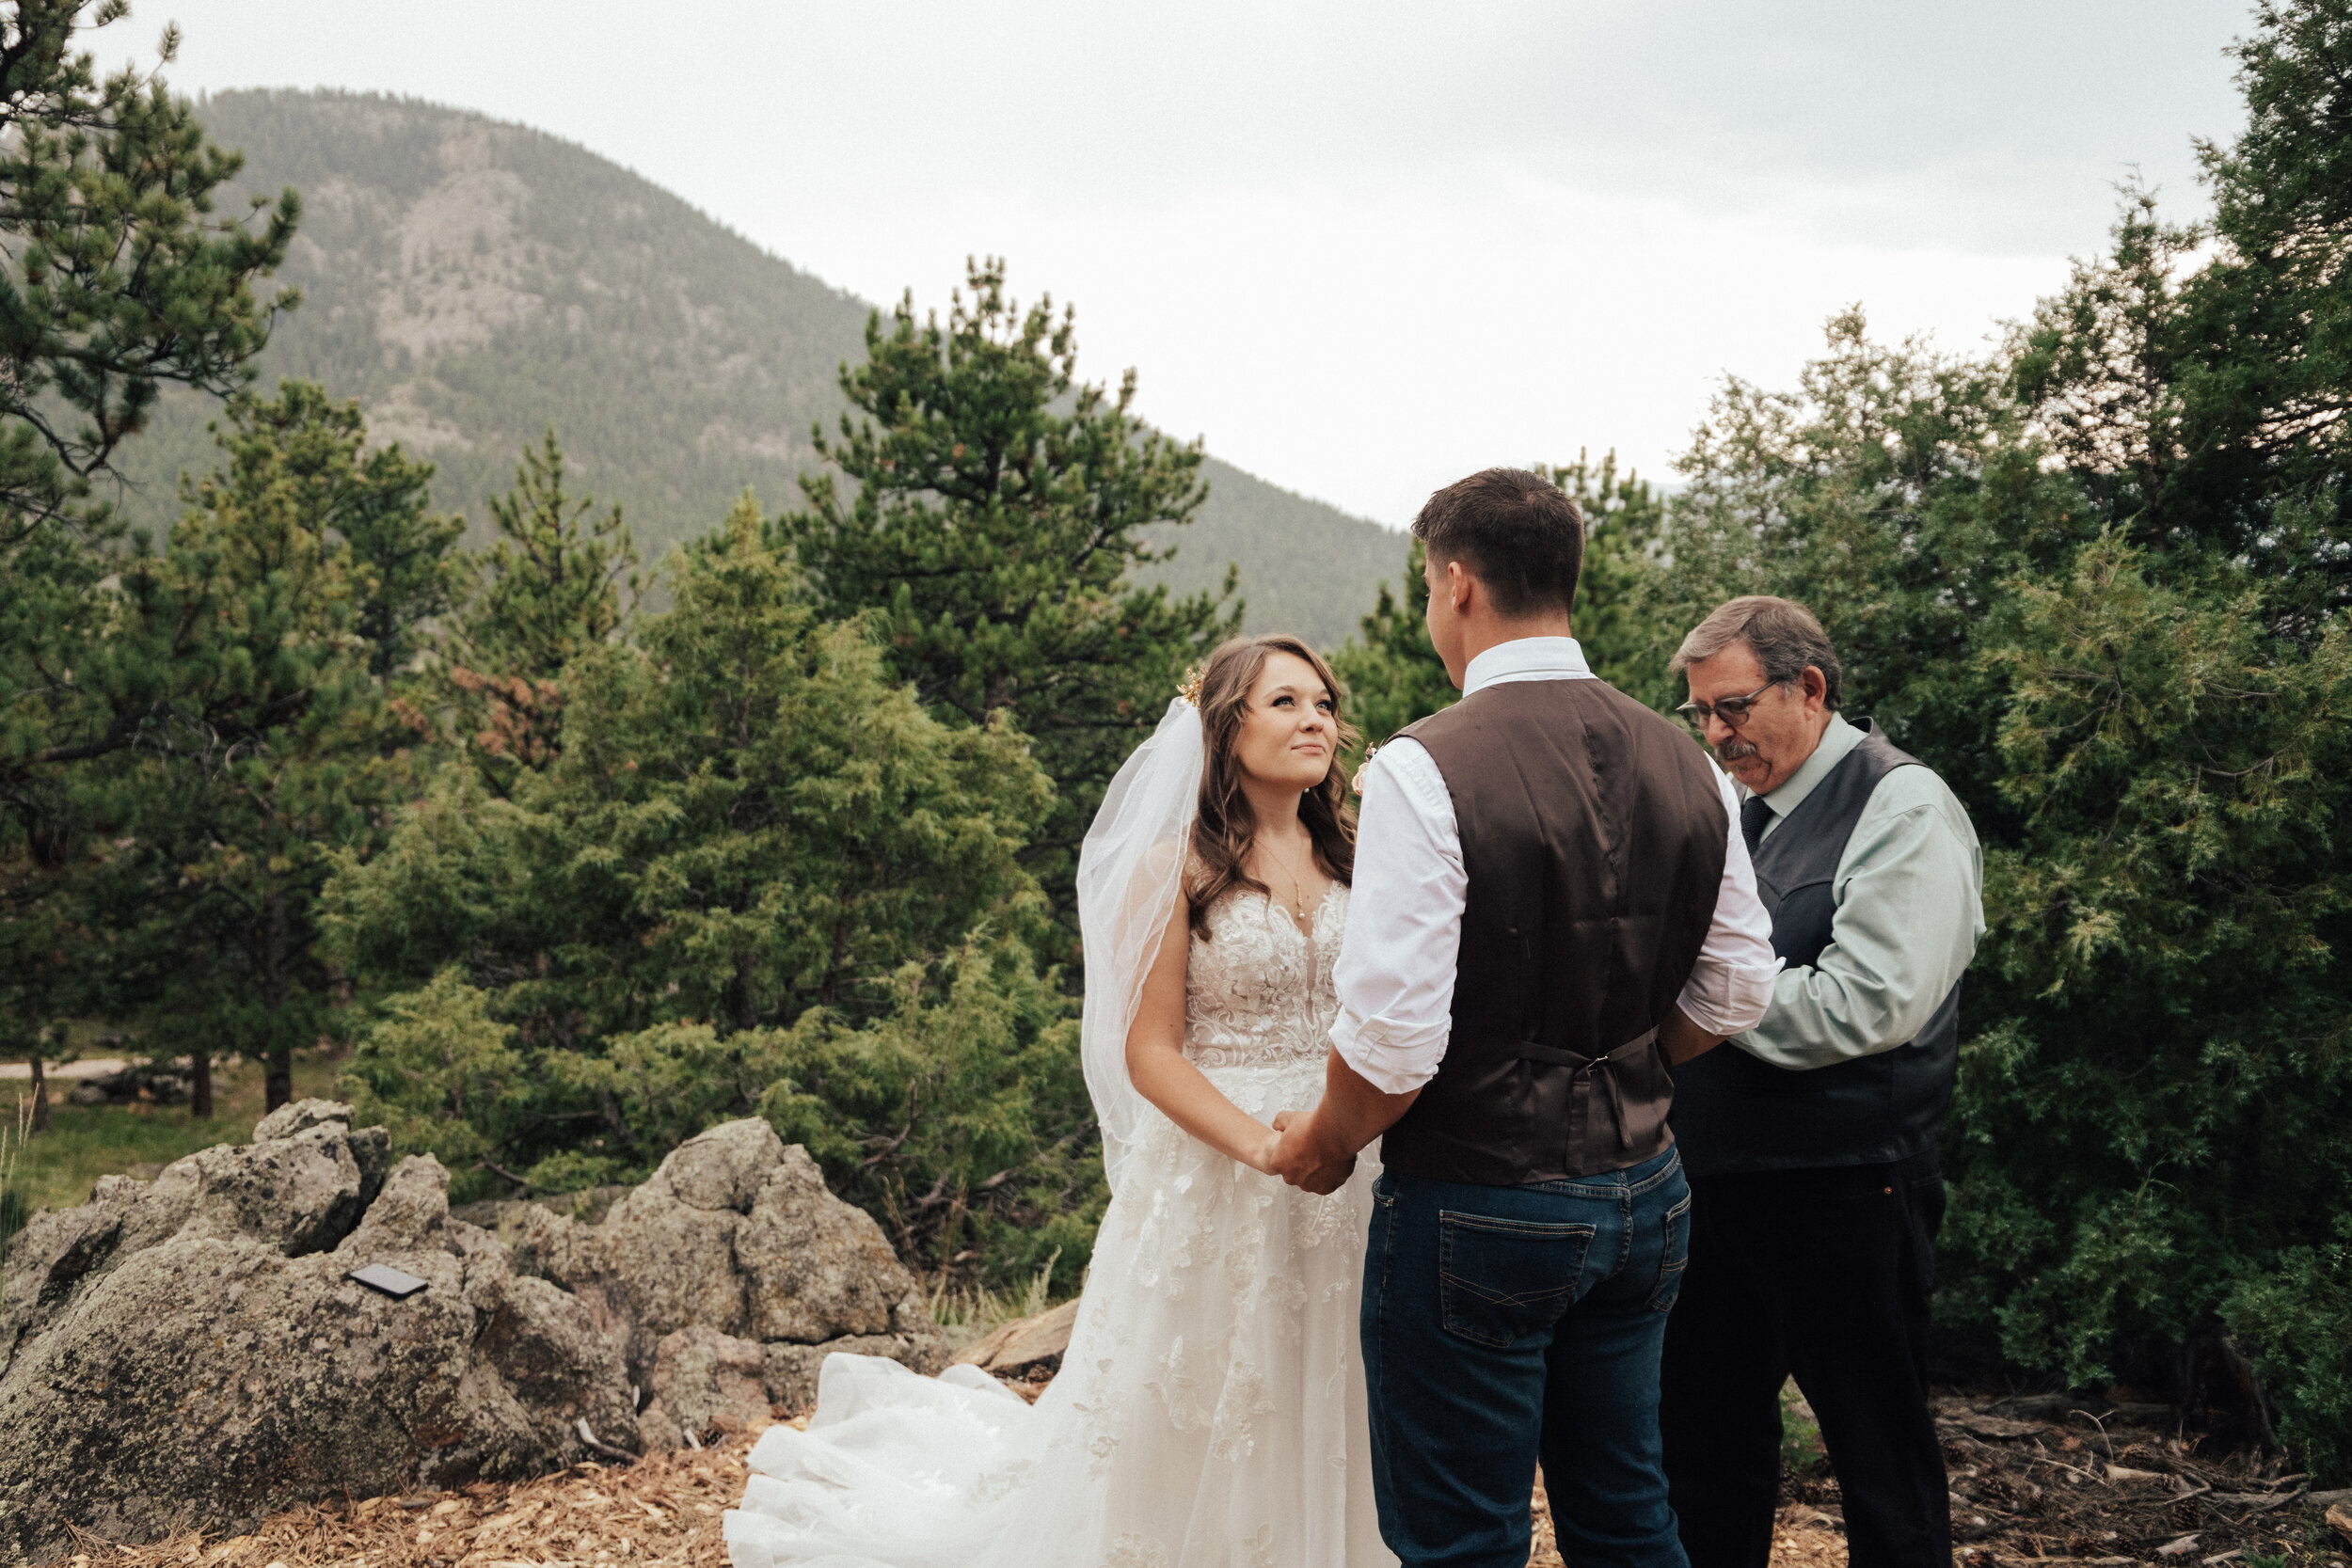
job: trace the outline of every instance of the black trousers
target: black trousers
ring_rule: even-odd
[[[1661,1424],[1670,1497],[1692,1568],[1768,1568],[1778,1486],[1782,1433],[1779,1389],[1791,1374],[1815,1414],[1842,1495],[1851,1568],[1950,1568],[1951,1545],[1947,1481],[1927,1399],[1925,1343],[1935,1241],[1946,1201],[1933,1152],[1899,1164],[1693,1178],[1691,1241],[1684,1284],[1667,1327],[1661,1378]]]

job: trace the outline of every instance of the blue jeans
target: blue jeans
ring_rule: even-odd
[[[1361,1314],[1374,1480],[1383,1537],[1407,1568],[1524,1568],[1532,1546],[1529,1498],[1540,1457],[1563,1557],[1580,1568],[1689,1568],[1667,1499],[1658,1419],[1661,1343],[1688,1250],[1690,1196],[1675,1148],[1639,1165],[1597,1177],[1508,1188],[1445,1182],[1384,1172],[1375,1186]]]

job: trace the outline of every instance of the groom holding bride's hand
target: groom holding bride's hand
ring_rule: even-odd
[[[1295,1186],[1329,1193],[1344,1180],[1359,1150],[1385,1134],[1365,1269],[1361,1327],[1381,1533],[1405,1564],[1522,1568],[1529,1552],[1528,1497],[1540,1458],[1564,1556],[1586,1568],[1684,1568],[1661,1463],[1658,1415],[1660,1348],[1686,1256],[1689,1196],[1667,1121],[1669,1069],[1763,1018],[1777,968],[1729,784],[1672,723],[1593,677],[1569,629],[1585,530],[1572,500],[1534,473],[1492,468],[1438,492],[1412,525],[1425,547],[1430,638],[1464,700],[1408,728],[1365,767],[1351,920],[1335,971],[1339,1006],[1323,1099],[1311,1114],[1279,1116],[1275,1169]]]

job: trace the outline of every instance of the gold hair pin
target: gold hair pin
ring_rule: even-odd
[[[1196,666],[1187,671],[1177,690],[1178,697],[1188,705],[1198,708],[1203,686],[1204,673],[1200,667]]]

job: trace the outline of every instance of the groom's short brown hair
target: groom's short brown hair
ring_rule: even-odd
[[[1572,607],[1581,572],[1585,534],[1584,522],[1574,501],[1558,486],[1529,470],[1495,467],[1468,477],[1434,493],[1415,519],[1410,530],[1423,544],[1429,558],[1440,563],[1457,561],[1485,586],[1496,611],[1507,619]]]

